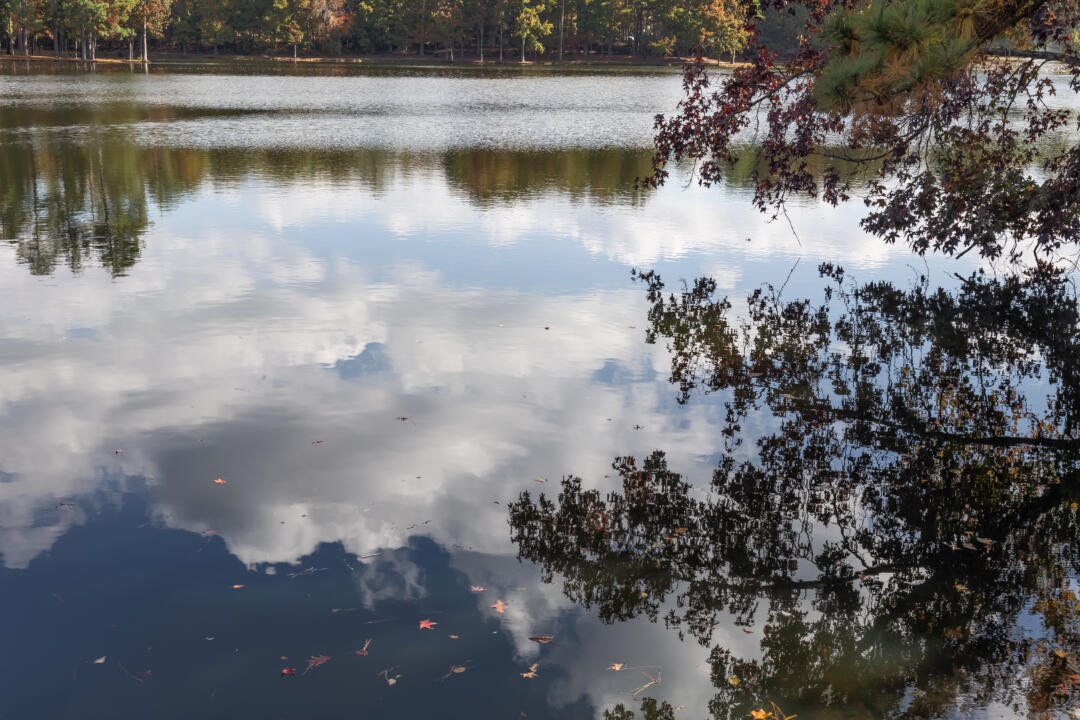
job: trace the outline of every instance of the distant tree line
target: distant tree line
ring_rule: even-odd
[[[93,60],[100,55],[147,60],[151,49],[178,52],[308,54],[327,55],[389,53],[497,60],[548,57],[553,59],[620,54],[638,58],[690,54],[700,47],[707,55],[733,58],[749,43],[753,6],[734,0],[0,0],[0,49],[12,55],[51,54]],[[764,36],[794,46],[794,34],[782,32],[791,19],[776,14],[766,19]]]

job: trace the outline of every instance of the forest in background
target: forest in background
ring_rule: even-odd
[[[772,49],[795,48],[800,17],[772,12],[756,19],[748,18],[745,4],[730,0],[0,0],[0,48],[8,55],[52,55],[90,60],[105,57],[148,60],[151,52],[269,54],[289,57],[376,54],[434,56],[451,60],[558,60],[621,56],[639,59],[692,54],[697,50],[734,61],[750,40],[748,25],[752,19]]]

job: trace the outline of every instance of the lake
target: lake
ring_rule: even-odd
[[[658,191],[635,185],[650,170],[652,122],[681,99],[679,72],[656,69],[514,70],[439,67],[303,68],[176,65],[89,72],[0,63],[0,556],[0,718],[626,718],[747,718],[751,709],[814,718],[1065,716],[1080,700],[1080,603],[1077,599],[1076,297],[993,276],[964,285],[978,260],[921,259],[861,232],[861,203],[835,208],[803,199],[774,222],[754,210],[748,171],[715,188],[698,187],[683,167]]]

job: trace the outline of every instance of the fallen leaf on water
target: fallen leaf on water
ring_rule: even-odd
[[[535,636],[529,637],[529,640],[534,641],[540,644],[547,644],[552,642],[554,636],[546,635],[544,636]]]
[[[657,671],[657,676],[654,678],[642,670],[642,674],[649,678],[649,682],[645,683],[634,692],[631,696],[635,697],[646,689],[654,685],[659,685],[661,681],[661,672]]]
[[[470,591],[473,592],[482,592],[486,590],[486,587],[485,587],[481,585],[471,585],[470,587]]]
[[[214,535],[218,534],[216,530],[205,530],[201,533],[204,535]]]
[[[280,677],[291,676],[295,675],[296,671],[295,667],[285,667],[280,672]]]
[[[743,628],[742,631],[746,634],[753,634],[753,631],[749,629],[745,628]]]
[[[397,681],[401,676],[400,673],[391,677],[389,673],[390,673],[397,669],[398,666],[393,666],[395,667],[388,668],[377,673],[377,675],[382,676],[386,681],[389,686],[395,685]]]
[[[977,550],[976,546],[975,546],[971,543],[966,541],[961,543],[962,547],[963,547],[970,550]]]
[[[115,449],[114,452],[114,454],[123,454],[123,450],[121,449]]]
[[[325,441],[321,440],[315,440],[317,441],[312,441],[312,444],[321,444]]]
[[[787,617],[792,617],[792,613],[782,610],[778,611],[782,616]]]
[[[733,675],[727,677],[727,683],[733,687],[738,687],[741,681],[739,677]]]
[[[245,587],[245,585],[241,584],[235,584],[231,586],[233,590],[234,589],[240,589]]]
[[[790,715],[786,715],[780,707],[774,702],[770,701],[775,717],[779,720],[793,720],[799,716],[796,714]]]
[[[546,483],[547,479],[542,477],[538,477],[534,479],[536,483]]]
[[[227,481],[222,478],[219,477],[213,481],[215,484],[222,485],[226,484]]]
[[[466,663],[461,665],[452,665],[448,673],[442,677],[442,680],[445,680],[455,674],[460,674],[466,672],[467,668],[467,663],[472,661],[466,661]]]
[[[764,720],[773,714],[762,709],[750,710],[750,715],[756,720]]]
[[[498,600],[493,604],[488,607],[494,608],[496,612],[501,614],[505,612],[506,607],[509,605],[500,600]]]
[[[429,619],[419,621],[419,629],[433,629],[438,623]]]
[[[364,656],[368,655],[368,649],[371,644],[372,639],[368,638],[365,642],[363,646],[360,650],[355,651],[355,654],[359,655]]]
[[[976,540],[983,545],[990,546],[994,544],[994,541],[990,539],[982,537],[977,537]]]
[[[103,664],[106,660],[106,656],[102,656],[92,661],[94,665],[95,664]]]
[[[968,590],[967,586],[966,586],[962,584],[958,583],[954,585],[955,589],[959,590],[960,591],[966,591]]]
[[[520,673],[521,677],[526,678],[533,678],[537,677],[538,663],[534,663],[534,664],[530,666],[528,672]]]
[[[1067,655],[1063,649],[1059,648],[1055,648],[1052,653],[1059,658],[1064,659]]]
[[[625,665],[622,663],[614,663],[607,669],[614,671],[620,671],[624,669]]]
[[[679,528],[674,529],[674,532],[678,534],[685,533],[689,530],[685,527],[681,527]]]
[[[451,634],[447,636],[451,639],[459,639],[459,636],[457,635]]]
[[[323,655],[318,655],[316,656],[310,656],[308,660],[308,664],[303,674],[305,675],[313,669],[327,663],[331,658],[331,656]]]

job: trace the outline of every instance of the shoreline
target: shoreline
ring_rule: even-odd
[[[636,68],[680,68],[693,61],[693,57],[674,57],[643,59],[626,56],[569,57],[562,61],[545,59],[522,61],[515,59],[506,59],[502,62],[486,59],[482,61],[474,57],[450,59],[438,55],[412,56],[395,55],[323,56],[294,58],[290,56],[221,54],[217,55],[198,53],[186,54],[167,52],[153,54],[148,61],[111,57],[99,57],[93,61],[69,56],[0,54],[0,61],[15,63],[23,62],[43,64],[84,65],[141,66],[259,64],[354,66],[386,66],[508,68],[615,67]],[[708,66],[730,69],[746,65],[742,62],[733,63],[706,57]]]

